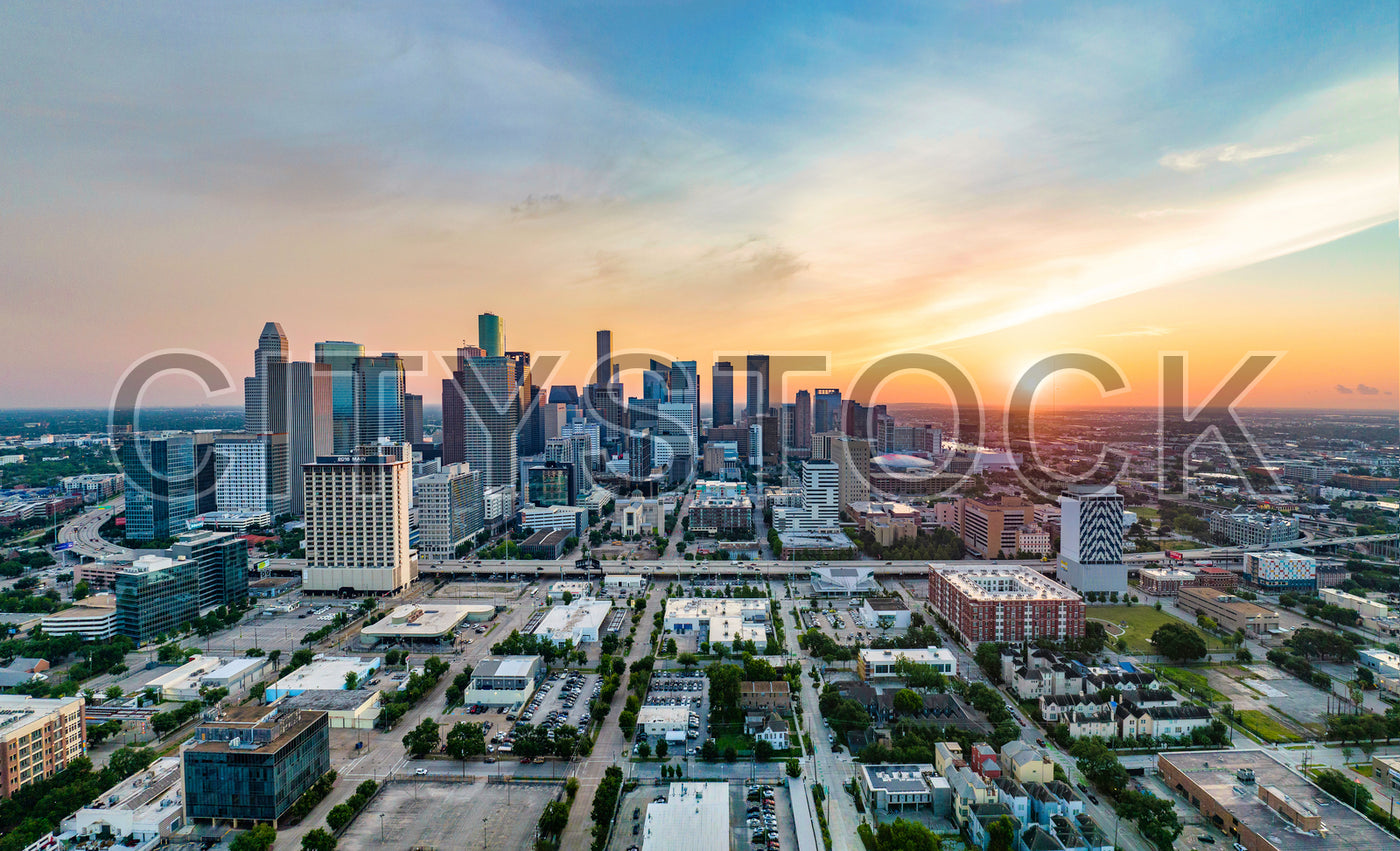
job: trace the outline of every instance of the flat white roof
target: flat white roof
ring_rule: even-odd
[[[1022,599],[1080,601],[1080,596],[1064,586],[1027,567],[1016,565],[967,567],[935,564],[930,566],[931,573],[937,573],[959,591],[971,599],[998,601]]]
[[[447,635],[471,614],[479,614],[494,611],[494,607],[487,605],[454,605],[432,602],[424,604],[406,604],[398,606],[386,617],[361,629],[361,634],[376,637],[402,637],[435,638]]]
[[[687,726],[691,709],[687,706],[665,706],[643,705],[638,712],[637,723],[641,725],[657,723],[664,724],[676,724],[680,726]]]
[[[642,851],[730,851],[730,803],[727,783],[671,783],[666,794],[667,802],[648,804],[643,834]]]
[[[673,598],[667,601],[665,619],[693,619],[742,618],[745,613],[756,613],[766,614],[769,610],[769,600],[765,598],[726,598],[722,599],[700,598]]]
[[[954,654],[946,648],[932,648],[882,649],[863,648],[859,651],[860,657],[868,663],[892,663],[901,658],[920,664],[927,664],[935,661],[950,662],[956,661]]]
[[[555,605],[550,608],[535,630],[535,634],[571,632],[578,629],[591,628],[600,628],[612,606],[611,601],[595,600],[591,598],[565,605]]]
[[[275,692],[287,691],[330,690],[345,689],[345,675],[352,671],[361,676],[370,668],[377,668],[379,663],[377,659],[362,659],[358,657],[332,656],[319,656],[309,664],[294,671],[276,682],[269,690]]]

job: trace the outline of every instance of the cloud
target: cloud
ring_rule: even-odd
[[[1378,388],[1367,385],[1363,383],[1359,383],[1356,388],[1357,393],[1366,396],[1370,396],[1379,395],[1380,392]]]
[[[1309,135],[1286,143],[1271,146],[1257,147],[1241,144],[1226,144],[1195,150],[1165,154],[1158,163],[1178,172],[1189,172],[1198,170],[1208,165],[1219,163],[1244,163],[1254,160],[1281,156],[1297,152],[1313,145],[1316,140]]]
[[[1345,395],[1350,395],[1354,393],[1351,387],[1340,384],[1336,384],[1335,389],[1337,393]]]

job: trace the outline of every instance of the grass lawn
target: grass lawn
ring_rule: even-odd
[[[1368,763],[1368,764],[1349,766],[1350,770],[1360,775],[1368,777],[1372,776],[1373,769],[1372,765]]]
[[[1213,700],[1225,700],[1224,695],[1210,687],[1205,676],[1197,671],[1172,667],[1161,666],[1154,669],[1157,674],[1196,696]]]
[[[1125,637],[1131,653],[1142,655],[1156,654],[1150,643],[1150,637],[1157,628],[1168,623],[1183,624],[1197,630],[1205,640],[1208,648],[1214,650],[1223,648],[1221,642],[1196,628],[1194,624],[1189,624],[1164,611],[1160,611],[1149,605],[1136,605],[1132,606],[1086,606],[1086,617],[1105,621],[1116,626],[1127,623]]]
[[[1191,550],[1209,548],[1209,544],[1199,542],[1194,540],[1176,539],[1164,540],[1159,542],[1163,550],[1170,551],[1187,551]]]
[[[1132,506],[1125,509],[1136,514],[1141,519],[1151,519],[1156,520],[1159,516],[1159,509],[1146,506]]]
[[[1239,710],[1236,714],[1237,722],[1243,727],[1266,741],[1273,743],[1290,743],[1302,741],[1300,737],[1283,727],[1267,714],[1260,709]]]

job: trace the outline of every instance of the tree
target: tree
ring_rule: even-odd
[[[332,831],[338,831],[350,822],[354,817],[355,811],[346,803],[342,803],[334,806],[327,814],[327,823]]]
[[[357,673],[354,671],[347,671],[344,678],[346,690],[355,690],[359,684],[359,679]]]
[[[991,822],[988,826],[988,843],[985,851],[1012,851],[1014,842],[1014,824],[1008,816],[1002,816]]]
[[[650,758],[651,754],[651,747],[645,740],[638,743],[637,750],[638,755],[644,760]]]
[[[985,642],[978,645],[973,658],[991,680],[996,683],[1001,683],[1000,660],[1001,647],[995,642]]]
[[[786,763],[786,772],[789,777],[797,778],[801,776],[801,765],[798,759],[794,757],[795,758],[789,758]]]
[[[406,749],[416,758],[421,758],[436,749],[440,742],[440,732],[437,723],[430,718],[425,718],[418,726],[404,735],[402,741]]]
[[[110,758],[108,764],[111,769],[123,778],[128,777],[146,768],[156,759],[157,755],[153,750],[143,747],[123,747],[114,752]]]
[[[667,759],[669,751],[669,746],[666,740],[663,738],[658,741],[656,747],[656,756],[660,759]]]
[[[256,824],[252,829],[238,835],[230,844],[230,851],[269,851],[274,845],[276,838],[276,830],[271,824]]]
[[[456,759],[464,760],[469,757],[484,754],[486,750],[484,730],[481,724],[465,722],[458,722],[451,729],[444,740],[447,753]]]
[[[124,695],[123,689],[118,685],[112,685],[107,688],[104,693],[104,696],[107,701],[113,701],[121,699]]]
[[[75,585],[73,590],[72,597],[74,601],[82,600],[90,595],[91,591],[90,585],[86,580],[82,580]]]
[[[772,744],[765,740],[759,740],[755,742],[754,751],[754,755],[757,762],[767,762],[771,760],[774,750]]]
[[[911,715],[919,713],[923,708],[923,700],[919,694],[908,688],[898,690],[893,697],[893,708],[901,715]]]
[[[569,814],[569,805],[561,800],[548,803],[538,823],[540,832],[547,835],[560,835],[567,826]]]
[[[687,669],[695,667],[698,663],[698,657],[692,653],[687,652],[685,653],[680,653],[677,658],[677,662]]]
[[[725,761],[732,763],[737,761],[737,749],[732,745],[725,747],[723,754]]]
[[[1199,660],[1206,656],[1207,648],[1204,640],[1198,632],[1185,625],[1168,623],[1158,627],[1152,635],[1150,640],[1157,652],[1176,662]]]
[[[700,754],[701,759],[708,762],[712,762],[718,759],[719,753],[717,743],[712,739],[708,739],[701,745]]]
[[[303,836],[301,845],[302,851],[335,851],[338,843],[335,837],[329,832],[321,828],[315,828]]]
[[[875,851],[938,851],[941,840],[926,827],[916,822],[897,818],[892,822],[881,823],[875,834]],[[1004,817],[1000,821],[1010,821]],[[995,826],[994,822],[989,827]]]

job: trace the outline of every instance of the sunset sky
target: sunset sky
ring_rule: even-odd
[[[356,339],[374,351],[434,352],[475,341],[477,312],[503,315],[510,349],[568,352],[559,381],[577,384],[592,363],[594,330],[611,328],[616,349],[648,347],[701,362],[703,396],[716,354],[829,352],[832,375],[799,377],[786,387],[846,386],[862,365],[890,351],[939,351],[964,365],[989,403],[1000,404],[1023,366],[1062,349],[1097,351],[1122,365],[1132,387],[1102,404],[1154,404],[1158,352],[1185,351],[1197,400],[1252,350],[1284,355],[1244,404],[1395,410],[1400,389],[1400,281],[1396,3],[931,3],[927,4],[512,3],[498,4],[5,4],[0,7],[0,327],[9,367],[0,378],[0,407],[106,404],[127,365],[152,350],[188,347],[223,362],[239,390],[209,399],[188,379],[170,378],[147,401],[235,405],[263,322],[281,321],[300,360],[319,339]],[[943,392],[926,379],[896,380],[877,401],[943,401]],[[1085,380],[1066,376],[1054,388],[1060,405],[1101,401]],[[439,369],[410,381],[434,402]]]

